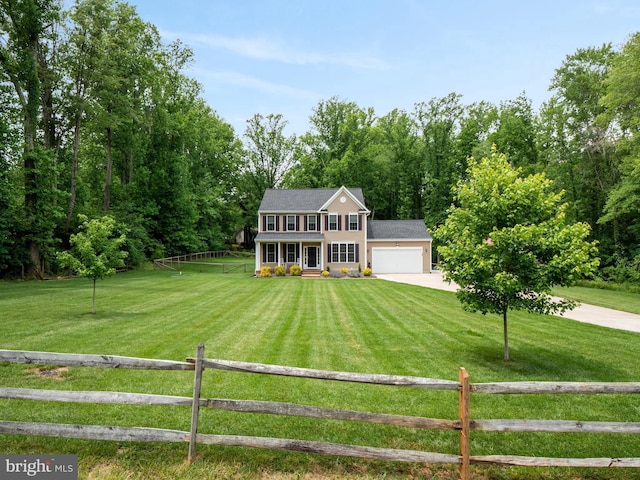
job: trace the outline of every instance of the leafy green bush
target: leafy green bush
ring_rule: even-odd
[[[279,277],[282,277],[286,275],[286,270],[284,266],[280,265],[279,265],[275,267],[275,275]]]
[[[292,265],[289,270],[291,276],[300,276],[302,272],[302,270],[300,266],[298,265]]]
[[[619,254],[615,254],[611,257],[609,265],[603,267],[600,272],[600,275],[603,280],[607,282],[614,282],[618,284],[631,284],[640,285],[640,255],[636,255],[635,259],[628,259]]]
[[[267,266],[263,266],[260,271],[260,277],[271,277],[271,268]]]

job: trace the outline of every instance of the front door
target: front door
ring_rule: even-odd
[[[304,249],[304,269],[314,269],[318,268],[319,262],[319,247],[315,246],[305,246]]]

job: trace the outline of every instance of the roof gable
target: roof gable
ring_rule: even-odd
[[[348,196],[352,201],[356,203],[360,210],[369,211],[364,204],[364,199],[362,198],[362,201],[355,196],[350,190],[343,186],[342,186],[322,205],[321,210],[327,210],[330,204],[331,204],[338,198],[343,195]],[[360,191],[360,196],[362,196],[361,189],[356,189]]]

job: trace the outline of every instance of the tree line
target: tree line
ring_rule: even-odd
[[[141,18],[130,4],[115,0],[81,0],[65,11],[59,0],[0,0],[0,277],[32,276],[43,277],[58,267],[55,252],[69,248],[69,238],[81,228],[81,218],[114,217],[118,234],[126,234],[127,261],[136,265],[150,258],[223,248],[242,228],[248,233],[255,225],[258,207],[265,188],[362,187],[373,217],[379,219],[423,218],[431,231],[443,224],[454,198],[452,188],[466,176],[470,158],[489,157],[494,147],[525,173],[544,173],[568,202],[567,221],[590,223],[592,240],[598,240],[601,259],[600,275],[607,279],[640,282],[640,104],[640,32],[630,36],[624,46],[588,47],[567,55],[550,80],[550,98],[536,112],[526,94],[495,104],[488,102],[465,103],[457,93],[416,103],[412,111],[395,109],[384,115],[336,96],[319,102],[310,112],[308,132],[297,135],[286,134],[287,121],[281,114],[253,115],[240,135],[203,100],[202,87],[184,72],[194,62],[191,50],[181,42],[164,43],[155,27]]]

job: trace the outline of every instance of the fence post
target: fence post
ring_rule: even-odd
[[[205,347],[204,343],[200,343],[197,348],[195,368],[194,385],[193,391],[192,410],[191,424],[189,446],[188,463],[191,464],[195,457],[196,441],[199,416],[201,387],[203,368],[204,351]]]
[[[461,424],[461,428],[459,436],[461,463],[459,469],[461,480],[470,480],[470,440],[469,436],[470,432],[470,388],[469,375],[464,367],[459,367],[459,380],[461,384],[459,392],[459,415]]]

